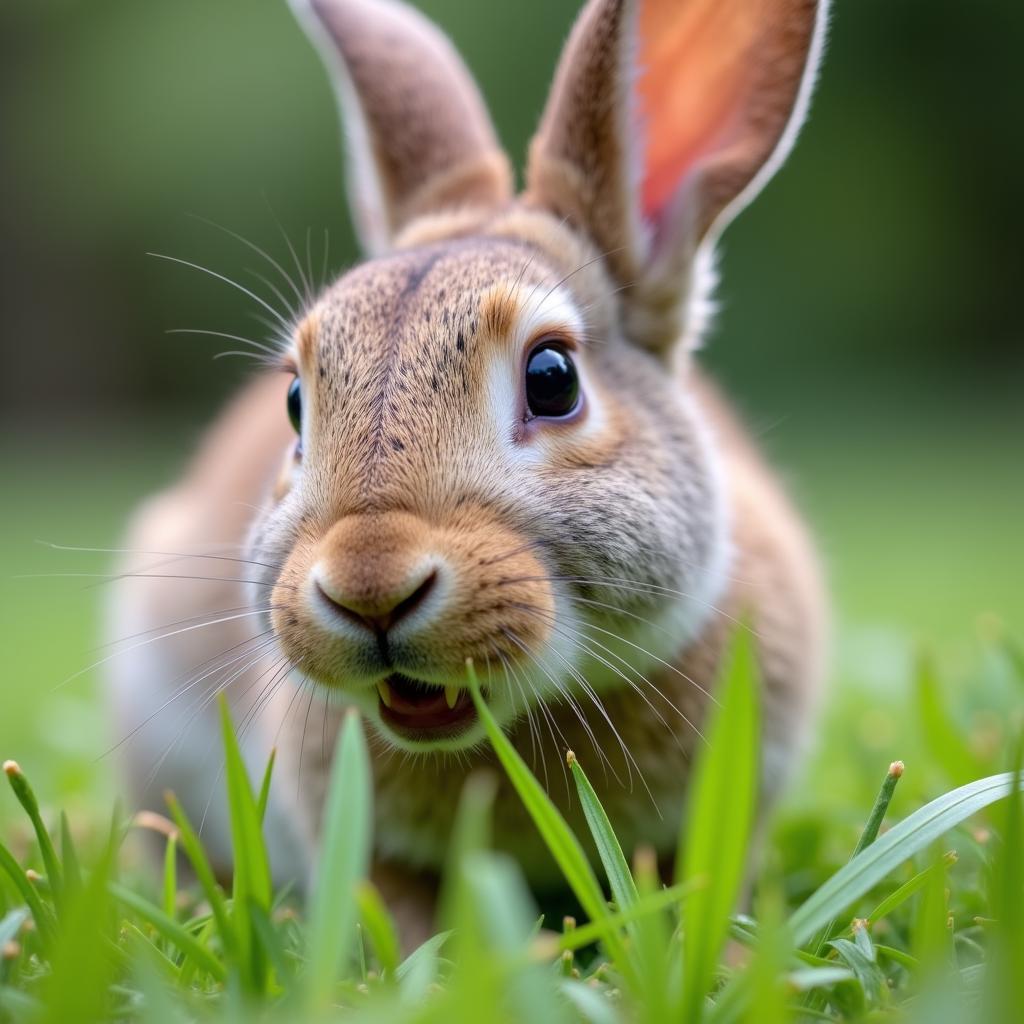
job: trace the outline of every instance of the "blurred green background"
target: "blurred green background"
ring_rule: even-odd
[[[86,579],[22,578],[23,574],[103,571],[107,558],[56,552],[36,543],[113,546],[134,502],[172,476],[225,394],[249,371],[239,360],[211,361],[219,341],[164,333],[178,326],[251,334],[253,307],[226,285],[144,254],[151,250],[198,262],[256,286],[252,252],[189,214],[214,219],[286,260],[279,223],[304,255],[308,229],[316,266],[326,228],[334,273],[356,258],[341,183],[340,133],[326,74],[281,0],[7,0],[0,8],[0,230],[3,236],[0,473],[4,482],[0,544],[0,755],[19,757],[51,800],[92,800],[109,787],[111,733],[90,672],[56,686],[98,658],[103,591]],[[816,526],[836,596],[838,631],[834,703],[823,734],[842,743],[845,728],[882,760],[904,752],[906,666],[920,643],[935,646],[947,665],[970,664],[978,623],[1024,623],[1024,416],[1020,300],[1024,134],[1021,124],[1024,7],[1012,0],[840,0],[811,118],[788,165],[723,239],[719,317],[704,357],[729,386]],[[539,116],[554,63],[577,0],[423,0],[421,6],[451,32],[481,83],[509,152],[520,159]]]

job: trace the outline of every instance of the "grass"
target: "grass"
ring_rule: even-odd
[[[742,630],[720,684],[721,703],[709,725],[709,742],[695,770],[674,876],[665,883],[657,877],[652,851],[640,850],[629,865],[577,756],[567,754],[599,863],[591,864],[576,837],[494,721],[474,682],[473,697],[498,761],[522,800],[587,920],[543,922],[514,863],[488,849],[491,786],[477,778],[466,783],[444,886],[442,931],[403,960],[394,923],[369,879],[372,792],[363,726],[354,711],[345,720],[332,769],[322,850],[304,902],[272,890],[261,823],[271,765],[258,787],[246,776],[226,705],[222,706],[224,752],[235,866],[230,892],[216,881],[193,826],[172,799],[160,833],[166,852],[162,879],[122,866],[125,834],[139,826],[115,811],[110,829],[80,850],[64,815],[51,836],[30,783],[15,761],[3,766],[32,838],[0,851],[0,1020],[21,1021],[445,1021],[727,1022],[812,1020],[1005,1021],[1018,1020],[1024,989],[1018,958],[1024,945],[1024,807],[1018,792],[1022,746],[1007,733],[998,751],[970,754],[982,776],[947,789],[895,821],[886,813],[912,767],[887,765],[876,800],[856,809],[864,824],[846,862],[833,868],[826,850],[851,841],[842,823],[819,814],[810,825],[790,809],[772,832],[749,914],[738,914],[755,811],[758,767],[756,669]],[[936,691],[932,740],[971,747]],[[988,652],[1024,689],[1024,664],[1017,648],[1005,643]],[[190,866],[192,882],[179,875],[179,851]],[[920,685],[930,685],[932,667],[922,662]]]
[[[778,429],[764,438],[787,462],[824,547],[839,610],[839,660],[817,743],[763,836],[752,901],[733,901],[736,869],[717,854],[744,834],[744,765],[726,754],[748,746],[717,742],[689,814],[708,810],[666,888],[644,850],[626,862],[587,783],[584,753],[570,763],[593,844],[544,814],[528,771],[517,772],[587,916],[536,928],[538,912],[512,864],[488,852],[489,786],[479,778],[466,788],[444,891],[442,932],[410,959],[400,956],[394,925],[364,874],[366,787],[360,780],[362,727],[351,719],[334,768],[330,870],[315,877],[308,913],[295,893],[266,893],[254,817],[261,815],[263,780],[228,779],[243,868],[229,892],[206,867],[196,829],[171,805],[163,873],[142,867],[125,835],[141,831],[115,814],[110,759],[99,756],[113,741],[89,672],[65,687],[55,685],[93,660],[103,591],[79,588],[92,581],[15,579],[21,573],[106,570],[105,557],[54,553],[32,542],[116,545],[126,508],[168,476],[181,440],[156,427],[51,446],[24,439],[0,452],[0,465],[24,499],[7,507],[0,548],[5,664],[0,755],[18,758],[40,799],[41,833],[12,790],[0,796],[0,949],[0,1021],[365,1020],[640,1020],[905,1019],[924,1022],[1017,1020],[1024,998],[1011,965],[1024,963],[1021,820],[1013,801],[995,801],[954,825],[956,807],[926,829],[916,814],[963,787],[1013,768],[1015,739],[1024,731],[1024,669],[1020,649],[992,613],[1024,623],[1018,519],[1024,492],[1020,475],[1006,472],[1017,452],[995,430],[934,420],[921,443],[882,424],[863,424],[855,436]],[[882,808],[881,785],[893,788],[878,839],[850,861]],[[1002,791],[994,784],[961,794],[960,813]],[[582,845],[598,849],[601,859],[588,867],[573,853]],[[907,767],[897,782],[887,770],[899,758]],[[727,710],[756,708],[730,696]],[[744,673],[728,681],[743,694]],[[750,729],[734,719],[717,728]]]

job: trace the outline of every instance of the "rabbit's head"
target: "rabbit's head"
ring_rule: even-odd
[[[730,513],[714,443],[687,389],[687,360],[699,332],[713,240],[732,214],[755,193],[792,143],[821,39],[821,5],[811,0],[590,0],[572,31],[528,162],[525,191],[518,198],[478,93],[447,39],[417,12],[393,0],[311,0],[300,12],[334,73],[347,128],[352,207],[369,258],[324,291],[297,327],[284,361],[294,378],[279,416],[290,415],[297,434],[269,503],[252,530],[253,556],[266,563],[273,625],[284,651],[301,673],[362,708],[389,741],[411,750],[458,749],[483,736],[466,687],[469,658],[498,720],[507,724],[541,701],[585,705],[607,687],[633,687],[638,701],[650,700],[639,680],[655,663],[672,658],[712,614],[730,563]]]

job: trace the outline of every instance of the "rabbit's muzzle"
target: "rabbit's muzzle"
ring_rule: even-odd
[[[467,659],[472,659],[478,677],[497,707],[509,703],[508,689],[517,672],[529,673],[543,656],[556,622],[554,588],[533,544],[484,509],[461,506],[446,523],[434,523],[414,513],[394,511],[349,514],[334,523],[317,542],[297,545],[278,581],[273,621],[283,648],[302,672],[339,691],[365,709],[389,737],[415,746],[475,742],[477,719],[467,685]]]

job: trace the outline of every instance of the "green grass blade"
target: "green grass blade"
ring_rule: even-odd
[[[222,694],[219,702],[225,758],[225,770],[234,859],[234,897],[242,902],[251,898],[266,909],[270,908],[272,897],[269,865],[256,801],[231,720],[226,698]]]
[[[620,1024],[621,1019],[614,1009],[610,1001],[597,991],[580,981],[572,980],[564,980],[560,986],[561,992],[576,1012],[580,1020],[586,1024]]]
[[[54,902],[59,910],[61,903],[62,873],[59,860],[51,838],[41,816],[37,799],[32,788],[17,762],[9,759],[2,766],[14,794],[31,821],[38,843]]]
[[[314,885],[310,888],[309,917],[309,958],[307,979],[307,997],[312,1007],[319,1009],[330,1004],[338,972],[349,956],[355,936],[356,913],[355,886],[367,876],[372,838],[372,796],[369,759],[360,718],[353,708],[345,716],[338,747],[334,756],[325,812],[323,835]]]
[[[60,817],[61,853],[64,887],[69,895],[80,890],[82,886],[82,875],[76,848],[70,829],[66,813],[62,811]]]
[[[497,785],[492,773],[476,772],[467,779],[460,794],[454,822],[449,839],[439,900],[439,918],[443,925],[456,933],[460,952],[464,943],[473,941],[469,931],[461,926],[465,921],[467,893],[463,883],[462,868],[465,858],[475,852],[489,848],[491,839],[491,812]]]
[[[748,848],[756,810],[759,737],[754,651],[749,629],[738,629],[728,663],[717,690],[721,701],[706,730],[707,743],[695,768],[689,796],[689,809],[680,841],[676,872],[677,882],[705,878],[708,883],[685,902],[681,917],[684,939],[681,1020],[699,1020],[704,1002],[713,981],[718,958],[725,941],[747,867]]]
[[[1017,741],[1014,762],[1015,792],[1001,818],[1002,840],[994,858],[989,885],[989,903],[995,919],[992,933],[988,970],[990,979],[987,985],[985,1019],[993,1021],[1015,1019],[1024,1004],[1024,855],[1024,793],[1021,788],[1024,753],[1024,736]]]
[[[476,709],[498,758],[571,890],[593,923],[598,926],[609,953],[624,972],[628,970],[628,957],[624,943],[614,928],[601,925],[610,914],[601,887],[580,843],[542,787],[499,727],[482,697],[472,664],[467,664],[471,693]]]
[[[178,830],[178,838],[207,900],[226,954],[233,958],[237,953],[237,936],[230,921],[224,895],[215,877],[197,834],[176,797],[171,793],[166,793],[165,800]]]
[[[114,941],[109,882],[117,852],[117,838],[112,835],[98,863],[94,865],[86,883],[73,896],[69,896],[62,909],[61,926],[53,948],[48,975],[42,983],[46,1012],[41,1020],[55,1024],[65,1024],[69,1021],[93,1022],[106,1020],[109,1000],[109,987],[115,976],[118,950]]]
[[[620,911],[626,911],[636,903],[638,898],[637,888],[609,819],[575,754],[570,750],[567,755],[567,762],[571,770],[587,823],[596,846],[615,902]]]
[[[260,823],[264,822],[267,805],[269,800],[270,790],[276,757],[276,748],[271,750],[261,784],[257,801],[257,810]]]
[[[875,841],[892,799],[896,786],[903,774],[905,767],[902,761],[897,760],[890,764],[867,821],[852,855],[851,860],[861,853]],[[811,950],[817,955],[821,955],[829,939],[836,934],[837,918],[833,918],[823,926],[811,944]]]
[[[867,920],[872,924],[888,916],[921,889],[929,880],[930,874],[941,869],[941,862],[936,862],[918,873],[880,902],[867,916]],[[952,851],[943,856],[943,860],[948,865],[955,863],[956,855]]]
[[[31,913],[44,946],[52,941],[54,933],[54,921],[51,910],[41,900],[38,893],[26,876],[25,871],[6,847],[0,842],[0,867],[9,877]]]
[[[224,982],[227,978],[227,972],[222,962],[215,957],[210,951],[182,926],[164,914],[162,910],[131,890],[117,883],[110,883],[109,889],[115,900],[147,922],[162,936],[178,948],[180,952],[194,961],[197,966],[219,982]]]
[[[175,919],[177,915],[177,838],[171,834],[167,839],[165,850],[163,877],[163,904],[162,909],[169,918]]]
[[[418,1005],[426,996],[439,975],[442,960],[439,950],[451,940],[452,931],[442,931],[424,942],[399,965],[396,971],[396,977],[399,983],[402,1001],[409,1005]]]
[[[294,972],[285,953],[285,947],[281,935],[266,910],[255,903],[250,903],[249,912],[255,935],[265,953],[277,976],[278,983],[287,989],[291,987]]]
[[[698,880],[693,883],[682,883],[662,888],[648,894],[643,894],[629,911],[609,914],[600,922],[579,925],[558,935],[554,940],[555,948],[560,951],[579,949],[597,942],[609,928],[622,928],[647,917],[679,904],[703,886],[703,880]]]
[[[400,961],[399,944],[394,922],[377,888],[367,881],[359,883],[356,889],[356,899],[360,918],[373,946],[378,962],[386,978],[393,979]]]
[[[226,697],[222,694],[219,700],[225,761],[225,774],[234,863],[232,898],[232,913],[238,945],[239,963],[245,983],[252,991],[262,991],[266,981],[266,963],[250,915],[250,906],[254,904],[269,912],[272,900],[272,891],[268,857],[257,804],[231,720]]]
[[[1000,773],[957,788],[932,801],[906,818],[837,872],[826,882],[791,916],[789,924],[797,943],[806,942],[816,930],[832,918],[841,916],[842,912],[900,865],[978,811],[1008,796],[1014,789],[1014,773]]]

